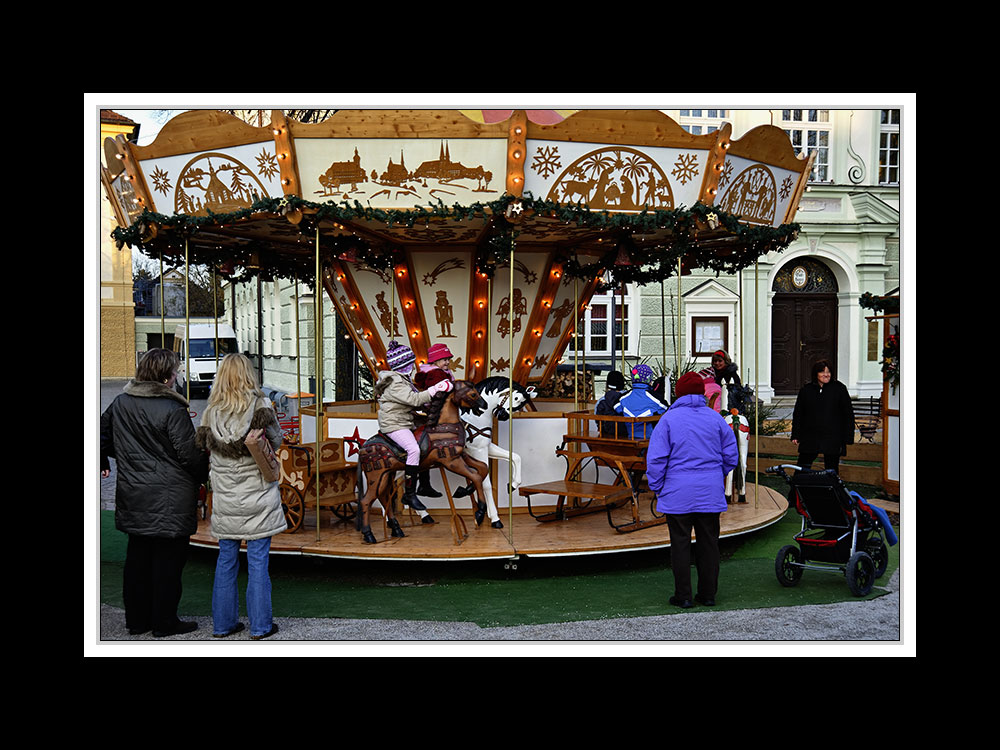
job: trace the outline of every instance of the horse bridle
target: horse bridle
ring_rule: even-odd
[[[484,436],[487,440],[491,440],[492,425],[487,425],[481,428],[473,425],[468,422],[464,422],[468,442],[474,441],[477,437]]]

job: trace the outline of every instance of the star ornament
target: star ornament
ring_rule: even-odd
[[[348,452],[347,457],[349,457],[359,453],[360,449],[365,444],[365,439],[360,437],[357,425],[352,436],[343,436],[343,440],[348,447]]]
[[[520,217],[523,212],[524,208],[523,204],[519,201],[515,201],[508,205],[506,213],[508,218]]]

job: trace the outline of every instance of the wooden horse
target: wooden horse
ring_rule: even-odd
[[[486,464],[476,461],[465,454],[466,436],[459,409],[485,409],[486,403],[470,381],[456,381],[449,393],[436,395],[428,408],[428,420],[418,439],[421,450],[420,469],[441,466],[471,481],[478,492],[477,518],[485,514],[485,496],[482,481],[489,471]],[[405,537],[394,514],[391,496],[395,473],[405,468],[406,453],[383,434],[379,433],[366,441],[359,452],[358,473],[364,472],[366,490],[359,500],[357,527],[365,543],[377,543],[370,527],[370,505],[377,499],[384,508],[392,537]],[[358,495],[362,493],[358,482]]]
[[[733,407],[724,419],[733,431],[738,445],[739,461],[738,466],[726,476],[725,489],[727,500],[742,503],[746,503],[746,478],[749,436],[749,424],[747,418],[739,414],[737,409]]]
[[[493,376],[476,383],[477,389],[488,406],[484,411],[476,409],[463,412],[462,417],[466,424],[466,454],[485,464],[491,459],[506,460],[510,465],[510,492],[516,490],[521,485],[521,459],[519,454],[510,452],[493,440],[492,430],[494,417],[500,422],[510,419],[510,414],[524,408],[530,403],[534,391],[533,387],[526,388],[515,382],[513,399],[510,395],[510,379],[500,376]],[[493,497],[493,490],[488,473],[483,482],[488,514],[492,528],[503,529]],[[471,485],[456,490],[455,497],[462,497],[472,493]],[[483,521],[477,512],[477,524]]]

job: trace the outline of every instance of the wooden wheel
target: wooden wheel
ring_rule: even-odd
[[[359,509],[359,503],[355,502],[347,502],[340,504],[331,506],[331,510],[336,517],[344,521],[350,521],[354,520]]]
[[[280,484],[279,489],[281,499],[282,507],[288,527],[288,531],[293,532],[297,531],[302,525],[305,514],[305,504],[303,496],[295,487],[285,484]]]

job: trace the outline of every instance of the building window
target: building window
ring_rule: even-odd
[[[680,119],[679,123],[684,130],[692,134],[699,135],[713,132],[721,128],[728,114],[728,110],[722,109],[681,109],[680,114]]]
[[[638,322],[633,314],[633,310],[637,309],[633,288],[628,286],[624,298],[624,313],[621,293],[613,294],[595,295],[591,300],[586,310],[580,337],[584,342],[584,353],[588,356],[605,357],[620,356],[624,345],[625,354],[633,357],[636,353],[635,349]],[[572,339],[569,348],[571,352],[575,350],[576,339]],[[623,316],[624,318],[624,339],[623,336]]]
[[[797,154],[801,155],[812,153],[816,154],[810,181],[815,182],[832,182],[830,159],[830,145],[831,127],[829,110],[787,109],[782,111],[782,127],[788,135]]]
[[[883,109],[881,112],[879,142],[879,184],[899,184],[900,168],[900,109]]]
[[[717,350],[729,351],[728,340],[728,317],[692,317],[691,322],[691,357],[698,357],[710,356]]]

